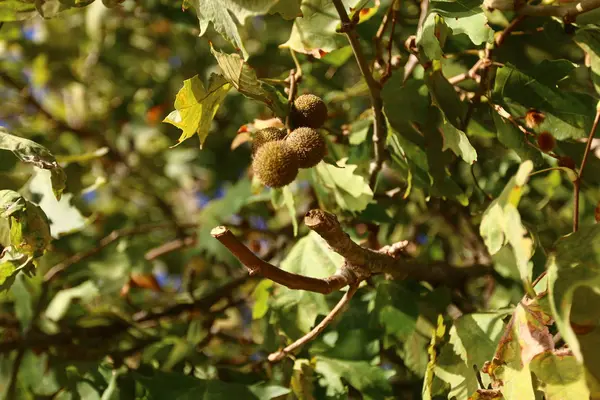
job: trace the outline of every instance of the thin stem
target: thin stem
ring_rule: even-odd
[[[368,62],[364,54],[360,45],[358,36],[354,30],[355,22],[351,21],[341,0],[332,0],[342,23],[342,30],[347,37],[353,51],[361,73],[368,87],[374,114],[374,126],[372,140],[374,144],[374,160],[370,166],[370,171],[369,186],[374,189],[378,174],[381,170],[383,165],[385,154],[386,126],[385,119],[383,113],[383,102],[381,96],[381,86],[374,78],[369,68]]]
[[[77,253],[49,269],[44,276],[44,281],[48,282],[53,280],[66,269],[75,264],[87,258],[96,254],[106,247],[120,238],[140,234],[146,233],[161,229],[174,228],[174,223],[170,222],[171,223],[162,223],[143,225],[138,227],[115,230],[99,241],[97,246],[86,251]],[[185,227],[195,227],[195,224],[189,224]]]
[[[417,36],[422,29],[428,13],[429,5],[429,0],[421,0],[420,7],[420,14],[418,23],[417,28]],[[404,83],[409,78],[416,67],[419,63],[418,57],[414,54],[411,54],[405,66],[404,75]]]
[[[291,115],[296,94],[297,89],[296,82],[296,73],[294,69],[289,71],[289,78],[290,84],[288,96],[288,113],[286,117],[285,124],[286,129],[288,134],[292,132],[291,121]]]
[[[268,360],[271,362],[276,362],[281,360],[288,354],[303,346],[317,337],[344,309],[356,292],[358,288],[357,284],[349,287],[349,288],[342,298],[325,318],[309,332],[305,335],[283,349],[273,353],[268,356]]]
[[[575,21],[576,17],[584,13],[600,8],[600,0],[584,0],[577,2],[558,6],[550,5],[533,5],[525,4],[516,10],[517,14],[524,16],[552,17],[552,16],[561,18],[566,22],[571,22]]]
[[[574,182],[574,201],[573,224],[573,232],[577,232],[579,225],[579,215],[580,191],[581,181],[583,173],[591,147],[592,141],[593,139],[599,124],[600,124],[600,104],[599,104],[592,127],[590,131],[586,145],[581,163],[579,169],[578,177]]]

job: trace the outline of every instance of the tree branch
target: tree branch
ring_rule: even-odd
[[[358,288],[358,284],[356,284],[351,286],[342,298],[324,319],[308,333],[283,349],[273,353],[268,356],[268,360],[271,362],[276,362],[281,360],[288,354],[296,350],[314,339],[339,315],[344,309],[356,292]]]
[[[374,116],[374,126],[372,139],[374,146],[374,160],[370,166],[369,186],[374,190],[378,175],[382,168],[385,156],[385,143],[387,135],[387,128],[383,111],[383,102],[381,96],[381,86],[374,78],[369,68],[368,62],[364,54],[360,45],[358,35],[354,29],[355,22],[351,21],[341,0],[333,0],[333,3],[340,17],[342,25],[341,31],[344,32],[347,37],[352,49],[359,67],[359,69],[366,82],[369,90]]]
[[[573,22],[580,15],[598,8],[600,8],[600,0],[583,0],[577,3],[570,3],[558,6],[550,5],[532,5],[526,4],[516,9],[516,14],[524,16],[553,17],[558,17],[562,19],[566,22]]]
[[[298,289],[327,294],[339,289],[349,284],[348,276],[340,274],[335,274],[327,278],[323,279],[314,278],[288,272],[270,264],[259,258],[238,239],[230,230],[223,226],[215,227],[211,232],[211,235],[218,240],[247,268],[250,275],[254,275],[258,274],[275,282],[283,285],[291,289]]]

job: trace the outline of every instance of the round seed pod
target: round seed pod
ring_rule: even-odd
[[[298,164],[300,168],[311,168],[320,162],[324,157],[327,151],[325,139],[322,136],[316,129],[306,127],[302,127],[293,131],[287,136],[285,141],[288,147],[295,153],[298,160]]]
[[[304,127],[319,128],[324,124],[327,119],[328,114],[327,107],[320,97],[310,94],[303,94],[295,99],[291,112],[291,121],[294,127]]]
[[[565,167],[574,170],[576,168],[574,160],[571,157],[567,156],[560,156],[558,160],[558,166],[561,167]]]
[[[281,140],[265,142],[257,151],[254,157],[252,165],[254,173],[265,186],[276,188],[284,186],[292,182],[296,177],[298,173],[298,161],[296,155],[287,145],[285,141]]]
[[[287,134],[286,130],[272,127],[268,127],[261,130],[255,133],[252,143],[252,154],[255,154],[258,149],[265,143],[278,140],[283,140]]]
[[[540,133],[537,137],[537,143],[539,148],[544,152],[550,152],[555,146],[556,142],[554,137],[548,132],[545,131]]]

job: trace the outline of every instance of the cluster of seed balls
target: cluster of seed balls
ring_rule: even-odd
[[[252,168],[257,179],[266,186],[277,188],[291,183],[296,177],[300,168],[310,168],[315,166],[325,157],[327,149],[325,140],[317,129],[323,125],[327,118],[327,108],[321,98],[311,94],[306,94],[298,97],[294,102],[290,115],[291,125],[295,128],[289,135],[285,129],[271,128],[266,128],[256,133],[254,137],[252,150],[253,156]]]

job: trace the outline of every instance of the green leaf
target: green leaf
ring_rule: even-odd
[[[600,377],[600,368],[594,354],[597,349],[598,333],[598,310],[600,303],[600,224],[581,227],[578,231],[558,241],[555,247],[555,252],[548,258],[548,287],[552,312],[560,333],[579,362],[584,362],[586,366],[596,378]],[[585,334],[578,337],[573,329],[572,324],[580,326]]]
[[[577,30],[574,38],[575,42],[590,56],[590,60],[591,78],[598,93],[600,94],[600,27],[587,26]]]
[[[8,290],[13,285],[18,274],[21,270],[27,273],[33,273],[35,266],[32,262],[33,257],[27,256],[16,251],[12,247],[7,247],[0,258],[0,291]]]
[[[38,206],[30,202],[14,191],[6,190],[0,190],[0,218],[7,218],[9,223],[10,231],[10,238],[11,246],[21,253],[34,257],[42,256],[51,241],[49,222],[42,209]]]
[[[467,164],[473,164],[477,159],[477,155],[476,151],[469,141],[466,135],[462,130],[458,129],[453,125],[445,122],[441,129],[443,136],[444,142],[442,150],[444,151],[449,148],[458,156],[462,158]]]
[[[378,284],[374,303],[374,307],[371,315],[375,326],[381,325],[384,329],[386,334],[394,336],[403,341],[408,339],[409,335],[415,330],[418,316],[419,316],[418,297],[415,293],[407,289],[405,284],[389,281],[384,281]]]
[[[270,297],[270,293],[274,284],[272,280],[265,279],[260,282],[254,289],[252,293],[252,297],[254,300],[254,305],[252,311],[252,319],[259,319],[263,318],[266,314],[268,310],[268,301]]]
[[[535,399],[530,363],[535,356],[554,348],[553,338],[546,325],[551,324],[551,319],[540,307],[536,300],[529,300],[520,302],[513,314],[512,324],[508,327],[508,334],[502,336],[492,362],[486,371],[495,382],[496,387],[500,385],[501,392],[506,400],[531,400]]]
[[[294,232],[294,236],[298,236],[298,222],[296,216],[296,211],[293,194],[289,185],[287,185],[282,189],[283,193],[283,198],[284,204],[288,210],[292,223]]]
[[[286,47],[300,53],[310,54],[316,58],[320,58],[333,51],[347,45],[347,38],[335,32],[340,23],[340,19],[338,14],[332,1],[328,0],[303,0],[301,6],[303,17],[295,20],[289,39],[279,47]],[[357,3],[357,0],[342,0],[347,11]]]
[[[430,343],[428,350],[429,359],[423,382],[422,395],[422,400],[432,400],[433,395],[435,392],[433,385],[435,374],[434,372],[437,364],[439,346],[444,338],[446,331],[446,327],[442,315],[438,315],[438,319],[436,328],[432,330],[432,334]]]
[[[25,20],[33,17],[36,15],[36,11],[35,4],[29,1],[15,0],[5,0],[0,2],[0,21],[4,22]]]
[[[239,92],[248,97],[265,103],[283,121],[287,115],[288,111],[288,103],[286,98],[276,89],[270,85],[259,81],[254,70],[237,54],[227,54],[211,48],[211,52],[215,57],[224,75],[224,78]]]
[[[50,221],[50,228],[51,234],[55,239],[64,233],[72,233],[81,229],[86,226],[86,220],[78,209],[74,207],[71,203],[72,194],[67,193],[61,197],[60,201],[56,200],[52,193],[48,178],[50,172],[43,170],[38,170],[33,178],[29,181],[29,190],[33,193],[39,195],[38,204]]]
[[[78,300],[84,303],[88,302],[99,295],[99,291],[95,284],[91,281],[87,281],[77,286],[62,290],[57,293],[52,300],[45,311],[45,316],[51,320],[58,321],[66,314],[71,304],[74,300]]]
[[[590,398],[590,393],[585,380],[584,368],[569,351],[546,351],[537,355],[531,360],[530,369],[536,376],[540,383],[541,389],[545,394],[546,400],[577,399],[585,399]]]
[[[439,13],[444,16],[448,17],[459,18],[466,17],[481,13],[481,0],[455,0],[447,1],[441,0],[439,1],[430,1],[430,11],[434,11]]]
[[[372,365],[364,361],[354,361],[340,360],[317,355],[315,371],[323,377],[318,382],[326,388],[327,395],[333,397],[344,396],[348,393],[344,380],[361,392],[365,400],[379,400],[392,395],[391,386],[388,380],[388,374],[382,369],[377,366]]]
[[[290,20],[297,18],[301,18],[303,15],[301,9],[301,4],[302,0],[280,0],[269,10],[269,14],[273,14],[278,13],[285,19]]]
[[[297,338],[311,330],[318,315],[326,315],[330,309],[325,297],[321,294],[307,291],[293,290],[282,287],[278,287],[276,295],[273,299],[272,307],[276,312],[283,330],[290,337]],[[341,266],[343,259],[340,255],[330,250],[326,242],[317,234],[311,231],[308,235],[299,240],[290,251],[281,264],[281,269],[294,273],[317,278],[324,278],[330,276]]]
[[[211,201],[202,211],[199,217],[198,240],[197,248],[207,252],[221,261],[234,262],[235,259],[228,250],[221,245],[210,233],[213,228],[222,224],[239,211],[248,201],[252,193],[250,180],[246,179],[240,179],[226,190],[225,196],[217,200]]]
[[[220,105],[231,86],[222,75],[212,74],[209,80],[208,90],[205,88],[201,80],[197,75],[185,81],[183,87],[177,94],[174,106],[175,110],[170,113],[163,121],[172,124],[183,131],[177,143],[180,143],[197,133],[200,141],[200,149],[209,133],[212,121]]]
[[[480,232],[491,255],[495,254],[506,244],[510,244],[520,272],[521,278],[526,286],[531,282],[531,267],[529,260],[533,253],[533,241],[525,236],[527,232],[521,222],[520,214],[517,209],[523,189],[533,169],[532,161],[525,161],[519,168],[517,172],[508,183],[499,197],[492,202],[484,213],[480,227]]]
[[[300,400],[315,400],[314,394],[314,374],[315,376],[314,369],[310,362],[306,359],[296,359],[294,363],[292,376],[290,384],[292,390],[295,396]]]
[[[461,399],[465,399],[476,390],[478,386],[473,368],[475,364],[480,370],[485,362],[492,359],[498,343],[504,331],[505,325],[503,321],[504,313],[477,313],[465,315],[456,320],[449,331],[450,338],[448,343],[442,348],[437,365],[435,367],[435,375],[451,386],[450,395]],[[489,383],[489,378],[485,383]]]
[[[531,71],[525,72],[510,66],[499,68],[496,75],[493,97],[497,103],[503,104],[505,109],[514,117],[524,116],[530,108],[544,111],[546,118],[539,126],[539,131],[549,131],[557,140],[576,139],[586,137],[592,125],[595,109],[595,103],[592,97],[562,90],[557,86],[559,78],[563,73],[550,80],[546,71],[556,66],[560,69],[565,65],[561,60],[549,62],[542,62]]]
[[[237,48],[241,50],[246,59],[248,55],[241,39],[235,19],[243,26],[248,17],[259,15],[267,14],[272,6],[276,4],[278,0],[187,0],[196,10],[200,28],[200,37],[206,33],[209,23],[212,23],[214,29]]]
[[[445,22],[445,19],[439,15],[431,12],[427,17],[423,25],[423,28],[417,33],[417,43],[420,53],[425,56],[429,60],[441,60],[443,53],[443,48],[447,38],[451,32]]]
[[[433,102],[443,113],[445,120],[456,127],[458,129],[460,129],[466,114],[466,105],[462,102],[453,86],[443,75],[441,68],[435,68],[432,72],[426,75],[425,81],[429,89]]]
[[[371,201],[373,197],[373,193],[365,178],[353,172],[359,167],[355,165],[346,164],[347,159],[343,159],[337,162],[337,166],[330,165],[323,162],[317,164],[316,169],[317,176],[322,183],[328,190],[332,191],[336,202],[343,209],[351,211],[363,211]]]
[[[468,16],[457,18],[452,17],[443,12],[439,13],[449,18],[445,18],[445,23],[451,30],[453,35],[466,34],[476,46],[482,45],[484,43],[493,41],[494,32],[488,24],[488,20],[485,14],[480,10],[480,12]],[[435,4],[439,4],[443,2],[432,2]]]
[[[153,371],[152,375],[148,376],[137,373],[133,373],[134,378],[140,385],[146,389],[150,400],[159,400],[163,399],[184,400],[200,399],[205,400],[224,400],[237,399],[260,400],[249,387],[241,384],[210,380],[199,379],[179,373]]]
[[[273,385],[269,385],[265,383],[260,383],[250,386],[249,385],[249,390],[259,399],[269,399],[280,398],[285,395],[291,392],[290,389],[281,386]]]
[[[30,140],[11,135],[5,128],[0,127],[0,149],[7,150],[13,152],[18,159],[22,161],[33,165],[38,168],[50,170],[51,174],[51,181],[54,194],[59,201],[61,195],[66,186],[66,176],[63,170],[59,165],[55,158],[48,149]]]
[[[535,148],[528,143],[524,133],[511,123],[503,118],[493,110],[492,115],[496,128],[499,142],[507,148],[514,150],[516,154],[520,157],[521,161],[532,160],[536,169],[544,165],[544,160],[539,150]]]

